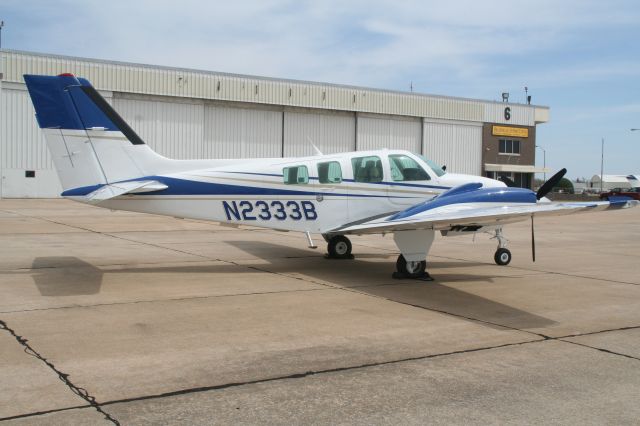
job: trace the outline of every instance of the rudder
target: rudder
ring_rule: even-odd
[[[95,186],[141,177],[148,173],[142,166],[157,159],[163,159],[148,148],[141,139],[127,124],[87,80],[77,78],[71,74],[64,74],[57,76],[24,75],[24,78],[36,112],[36,118],[45,135],[48,147],[52,155],[55,167],[64,189]]]

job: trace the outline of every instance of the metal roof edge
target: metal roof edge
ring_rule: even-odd
[[[366,91],[408,96],[464,101],[480,102],[486,104],[493,104],[516,105],[521,107],[530,108],[550,109],[550,106],[531,104],[526,104],[514,102],[503,102],[499,101],[474,98],[470,98],[393,90],[351,85],[332,83],[261,76],[246,74],[237,74],[233,73],[176,67],[111,60],[83,57],[11,49],[1,48],[0,52],[78,61],[115,65],[127,67],[138,67],[150,69],[192,73],[215,76],[242,78],[247,78],[272,82],[276,82],[296,84],[304,84],[322,87],[329,87],[341,89]]]

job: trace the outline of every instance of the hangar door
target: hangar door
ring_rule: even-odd
[[[122,117],[151,148],[159,154],[169,158],[178,159],[191,159],[202,158],[203,123],[204,107],[203,103],[191,102],[172,102],[160,101],[152,97],[136,96],[114,93],[114,108]]]
[[[177,99],[172,97],[170,101],[150,96],[115,94],[115,108],[148,145],[161,155],[175,159],[184,159],[277,157],[281,156],[282,144],[282,111],[277,111],[235,107],[226,104],[208,103],[195,99]]]
[[[216,104],[205,105],[204,118],[204,158],[246,158],[269,157],[280,157],[282,152],[282,111],[230,107]]]
[[[447,171],[466,174],[481,175],[482,164],[482,123],[459,123],[433,122],[424,120],[424,155],[439,164],[447,166]]]
[[[421,154],[421,141],[422,137],[421,120],[417,119],[402,119],[394,117],[388,117],[359,114],[357,122],[357,146],[358,150],[371,150],[387,148],[407,150],[417,154]]]
[[[322,111],[311,113],[284,111],[284,148],[283,153],[284,157],[314,155],[315,153],[310,143],[309,138],[324,154],[355,151],[355,118],[353,113],[326,113]]]

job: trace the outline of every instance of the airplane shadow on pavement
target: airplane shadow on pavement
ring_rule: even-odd
[[[352,260],[326,260],[322,251],[315,252],[259,241],[225,241],[225,243],[256,257],[258,261],[246,260],[238,264],[143,266],[108,269],[97,267],[76,257],[66,256],[36,258],[33,262],[31,272],[34,282],[42,296],[58,297],[99,294],[104,273],[180,273],[184,274],[203,273],[233,273],[244,267],[243,273],[252,272],[259,273],[270,272],[284,275],[339,289],[343,288],[395,302],[426,309],[450,314],[495,328],[502,326],[523,329],[545,328],[556,323],[554,321],[472,293],[485,283],[493,283],[495,278],[489,274],[496,269],[484,263],[457,261],[429,261],[429,269],[433,274],[435,281],[396,280],[391,277],[397,254],[373,253],[355,253],[356,258]],[[460,268],[487,266],[487,275],[470,274]],[[520,277],[501,277],[512,279],[515,286]],[[456,283],[456,288],[445,283]],[[468,285],[469,291],[461,290]],[[449,273],[446,269],[456,269]]]
[[[39,291],[42,296],[69,296],[98,294],[102,285],[103,271],[97,267],[76,257],[68,256],[57,256],[53,257],[38,257],[33,260],[32,265],[31,275]]]
[[[322,258],[323,250],[314,256],[313,252],[286,246],[287,253],[297,250],[299,256],[284,258],[263,259],[269,261],[268,265],[260,264],[259,268],[284,275],[305,276],[314,281],[327,283],[337,288],[348,288],[362,293],[384,298],[391,301],[436,311],[449,313],[470,320],[477,320],[492,328],[492,324],[521,329],[545,328],[557,322],[445,284],[446,283],[466,283],[470,291],[486,283],[494,283],[494,278],[491,274],[497,266],[484,263],[465,261],[428,261],[428,268],[435,280],[430,282],[411,280],[396,280],[391,277],[395,264],[397,253],[384,254],[358,253],[358,247],[354,247],[355,260],[334,260]],[[226,243],[256,256],[267,252],[276,253],[286,247],[275,244],[259,241],[226,241]],[[459,268],[487,267],[487,275],[472,274]],[[309,257],[318,259],[309,265]],[[502,276],[514,280],[514,284],[519,278]],[[448,268],[456,271],[447,272]]]

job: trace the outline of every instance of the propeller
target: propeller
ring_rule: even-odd
[[[539,200],[545,196],[557,185],[567,172],[566,168],[563,168],[555,174],[540,187],[537,192],[536,197]]]
[[[532,254],[532,261],[535,262],[536,260],[535,242],[534,223],[534,217],[532,213],[531,218],[531,234]]]
[[[517,187],[516,183],[511,179],[509,177],[503,176],[498,179],[507,185],[507,187]]]
[[[539,188],[536,195],[537,201],[544,197],[557,185],[567,172],[566,168],[563,168],[556,173]],[[532,260],[534,263],[536,259],[535,244],[534,217],[532,214],[531,219],[531,234],[532,256]]]

